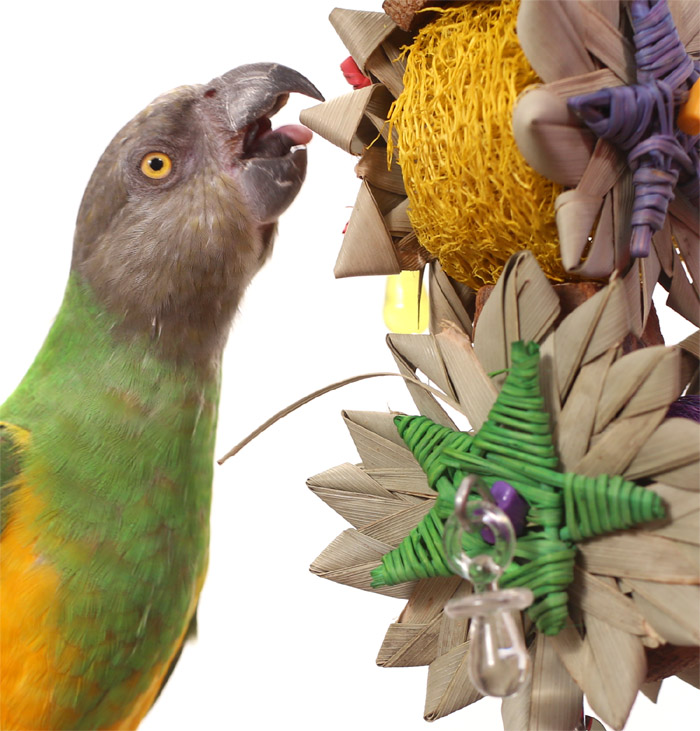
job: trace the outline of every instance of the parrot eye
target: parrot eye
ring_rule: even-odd
[[[160,152],[149,152],[142,158],[140,166],[141,172],[149,178],[154,179],[162,179],[167,177],[172,171],[172,160],[167,154]]]

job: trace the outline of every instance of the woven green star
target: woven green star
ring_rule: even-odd
[[[597,477],[561,472],[553,444],[548,414],[539,388],[539,345],[520,341],[511,345],[511,367],[487,420],[476,434],[472,435],[444,427],[423,416],[398,416],[395,420],[398,431],[427,475],[429,485],[438,493],[435,505],[416,528],[396,548],[385,555],[380,566],[372,571],[372,586],[376,587],[436,576],[452,575],[445,558],[442,540],[445,520],[453,513],[455,495],[463,479],[469,474],[478,474],[490,488],[498,480],[506,480],[529,505],[526,532],[517,541],[514,562],[504,571],[500,586],[526,586],[533,591],[536,600],[527,612],[541,632],[556,635],[564,626],[567,616],[567,588],[573,579],[576,542],[665,517],[664,505],[657,494],[618,475]],[[465,533],[462,542],[464,551],[471,556],[490,552],[494,549],[478,534]]]

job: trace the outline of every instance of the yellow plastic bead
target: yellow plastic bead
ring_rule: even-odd
[[[680,109],[677,119],[678,127],[687,134],[692,136],[700,134],[700,79],[698,79],[691,88],[688,99]]]
[[[383,314],[385,323],[388,329],[395,333],[420,333],[428,327],[429,317],[429,306],[425,286],[421,284],[419,271],[403,271],[399,274],[388,276],[387,281]]]

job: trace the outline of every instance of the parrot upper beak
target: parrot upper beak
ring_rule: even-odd
[[[225,122],[233,164],[232,173],[238,180],[252,212],[261,224],[273,223],[292,202],[302,185],[306,170],[306,151],[304,146],[312,137],[311,131],[300,125],[287,125],[273,131],[269,118],[282,108],[292,92],[301,93],[321,101],[323,97],[313,84],[296,71],[278,64],[259,63],[239,67],[214,80],[206,87],[205,96],[210,97],[218,109],[218,116]]]

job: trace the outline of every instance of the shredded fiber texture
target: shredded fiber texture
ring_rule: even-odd
[[[398,133],[399,158],[410,204],[409,217],[421,244],[441,261],[443,269],[452,277],[475,288],[495,283],[510,255],[529,248],[551,280],[562,281],[567,278],[560,260],[553,202],[562,189],[531,169],[516,147],[511,128],[512,109],[519,93],[538,80],[519,45],[515,31],[518,3],[508,0],[500,3],[475,2],[442,11],[436,20],[421,30],[409,50],[403,90],[389,113],[389,123]]]

